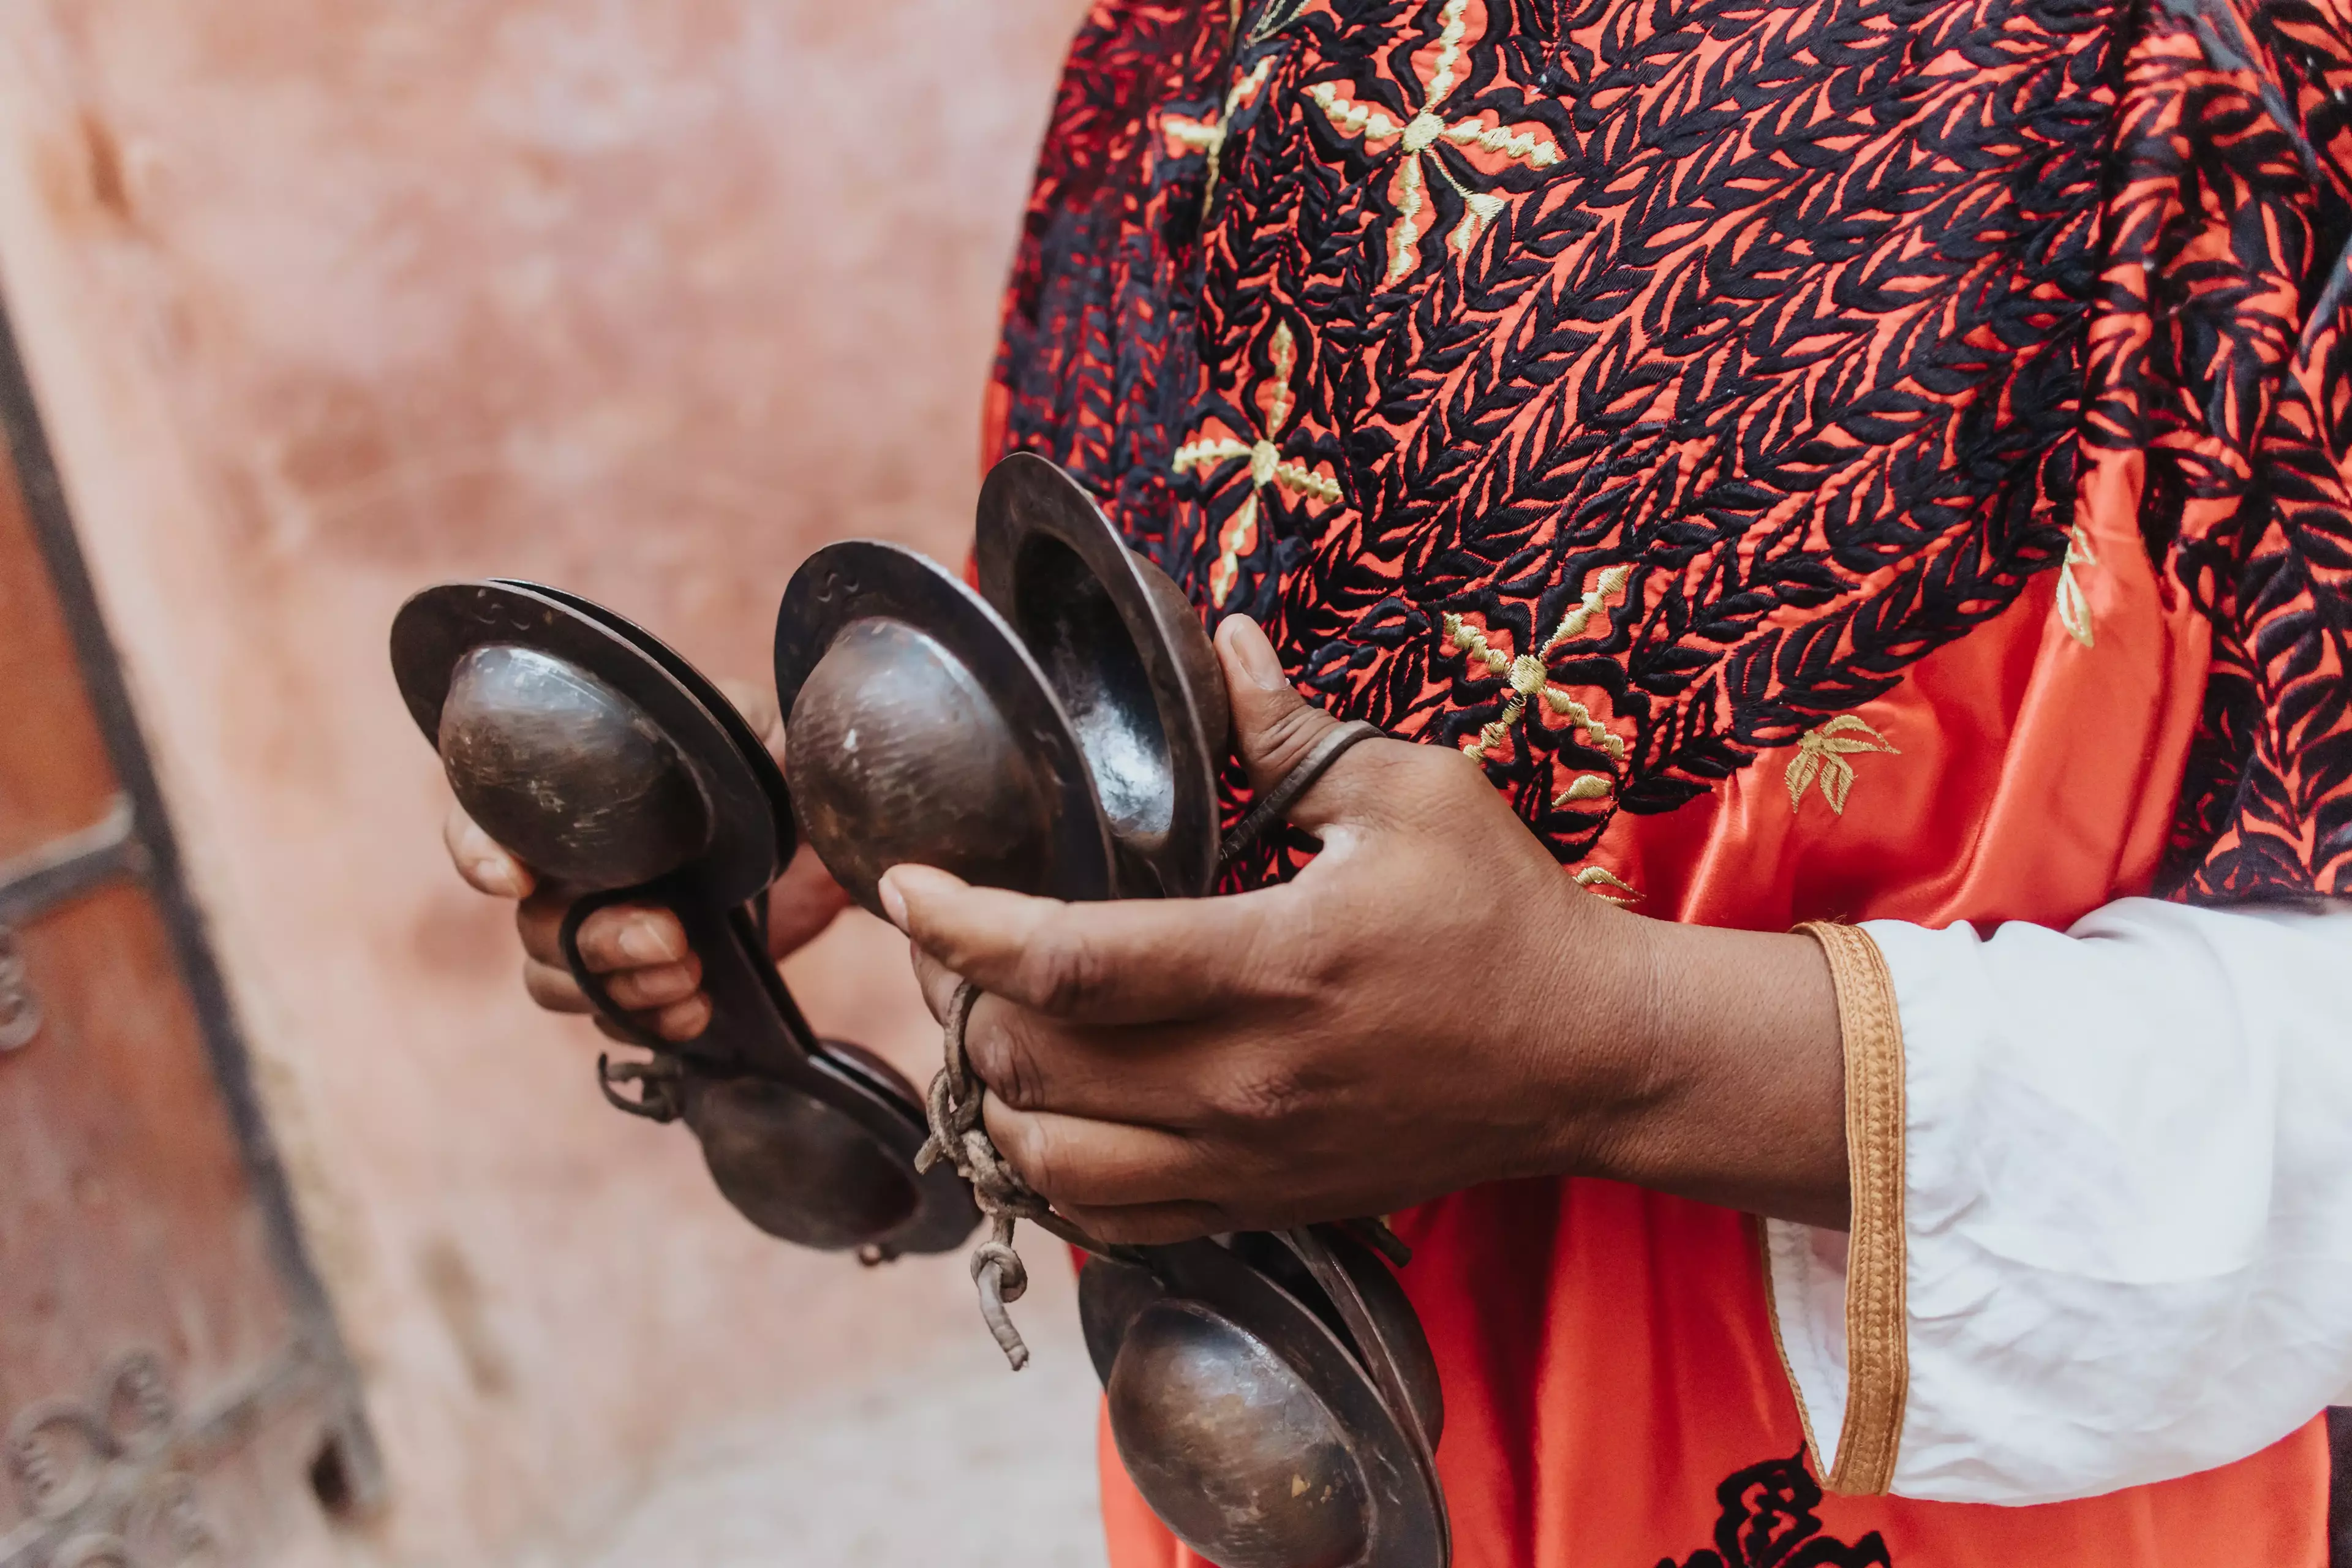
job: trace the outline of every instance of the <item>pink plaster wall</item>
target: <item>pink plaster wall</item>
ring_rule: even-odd
[[[760,672],[775,601],[797,560],[827,538],[874,533],[955,556],[974,493],[977,407],[1019,201],[1076,0],[25,0],[0,9],[0,269],[102,589],[390,1457],[395,1502],[364,1548],[382,1562],[478,1564],[584,1533],[698,1433],[951,1344],[984,1356],[957,1262],[876,1275],[763,1242],[711,1196],[688,1137],[616,1118],[597,1102],[583,1026],[537,1016],[520,996],[504,910],[457,888],[436,849],[444,789],[386,675],[383,634],[399,600],[429,581],[496,573],[552,579],[639,616],[716,672]],[[846,923],[790,972],[816,1022],[926,1068],[934,1048],[892,932]]]

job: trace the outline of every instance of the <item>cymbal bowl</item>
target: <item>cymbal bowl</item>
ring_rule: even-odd
[[[488,644],[467,650],[453,673],[440,715],[437,747],[452,789],[470,818],[538,873],[582,891],[600,891],[652,881],[701,853],[710,837],[710,811],[694,771],[659,727],[623,694],[569,661],[509,644]]]

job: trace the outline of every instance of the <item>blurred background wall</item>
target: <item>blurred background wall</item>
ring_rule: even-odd
[[[1014,224],[1076,0],[15,0],[0,9],[0,279],[318,1256],[363,1376],[393,1489],[382,1516],[305,1553],[385,1564],[1087,1562],[1094,1556],[1091,1388],[1059,1270],[1023,1308],[1039,1364],[1012,1380],[977,1322],[960,1259],[861,1269],[765,1242],[714,1197],[689,1137],[613,1115],[597,1099],[585,1026],[537,1016],[522,998],[507,909],[461,889],[437,847],[445,786],[388,679],[383,632],[401,598],[431,581],[497,574],[551,579],[640,618],[715,673],[762,674],[774,604],[797,561],[827,539],[874,534],[959,558],[976,488],[977,413]],[[938,1048],[891,931],[854,915],[787,971],[814,1020],[927,1075]]]

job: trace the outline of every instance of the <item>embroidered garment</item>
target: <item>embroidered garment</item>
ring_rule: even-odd
[[[2172,10],[2100,0],[1097,0],[1061,86],[1009,298],[989,447],[1036,449],[1074,470],[1204,610],[1257,616],[1300,687],[1337,714],[1469,752],[1580,884],[1662,917],[1778,930],[1809,919],[2069,922],[2124,894],[2352,893],[2352,725],[2343,677],[2352,606],[2340,256],[2352,234],[2352,23],[2308,0],[2167,0]],[[2006,1511],[1831,1496],[1804,1478],[1797,1408],[1772,1345],[1756,1239],[1740,1215],[1597,1182],[1482,1188],[1404,1217],[1420,1256],[1406,1274],[1447,1381],[1444,1471],[1464,1564],[2315,1563],[2325,1457],[2315,1429],[2224,1470],[2089,1501]],[[1176,1556],[1112,1468],[1106,1479],[1119,1568]],[[1281,875],[1296,843],[1240,868],[1243,881]]]

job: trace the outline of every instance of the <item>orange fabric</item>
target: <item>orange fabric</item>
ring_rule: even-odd
[[[1448,1421],[1439,1454],[1461,1567],[1751,1568],[1813,1562],[1946,1568],[2127,1563],[2141,1568],[2311,1568],[2325,1562],[2326,1449],[2318,1424],[2237,1466],[2090,1500],[2017,1509],[1831,1496],[1812,1510],[1847,1555],[1786,1557],[1795,1543],[1738,1530],[1757,1500],[1716,1496],[1718,1481],[1803,1446],[1797,1410],[1769,1331],[1754,1230],[1741,1215],[1608,1183],[1585,1180],[1502,1184],[1458,1194],[1399,1218],[1417,1258],[1402,1277],[1429,1331],[1445,1386]],[[1808,920],[2066,923],[2105,902],[2146,889],[2156,868],[2206,679],[2206,622],[2161,589],[2136,533],[2133,496],[2088,491],[2078,510],[2099,565],[2076,569],[2096,637],[2086,647],[2059,622],[2056,574],[2044,574],[2002,617],[1919,661],[1895,689],[1853,711],[1895,750],[1844,753],[1854,773],[1840,815],[1815,781],[1792,808],[1787,771],[1801,751],[1776,752],[1670,816],[1619,815],[1591,859],[1634,889],[1643,913],[1718,925],[1777,931]],[[1192,1563],[1132,1492],[1105,1435],[1101,1471],[1114,1568]]]

